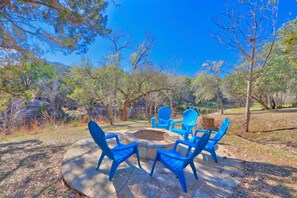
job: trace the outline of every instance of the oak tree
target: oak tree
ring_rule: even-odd
[[[63,0],[65,1],[57,0],[0,0],[0,51],[7,54],[38,55],[46,51],[50,51],[59,50],[66,54],[70,53],[74,51],[81,53],[86,52],[88,45],[95,40],[96,36],[100,35],[104,35],[110,31],[106,27],[107,17],[105,13],[107,2],[103,0]]]

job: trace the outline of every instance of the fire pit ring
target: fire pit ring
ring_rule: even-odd
[[[173,148],[175,141],[179,139],[179,135],[177,134],[164,129],[148,128],[141,128],[141,129],[130,131],[130,130],[125,132],[125,139],[126,143],[134,142],[134,141],[138,142],[138,146],[140,157],[141,159],[148,160],[153,160],[155,157],[157,148],[161,148],[167,150]]]

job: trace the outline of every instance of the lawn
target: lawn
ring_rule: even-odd
[[[243,114],[230,111],[224,115],[215,114],[207,115],[215,118],[217,125],[226,117],[231,117],[231,127],[227,134],[222,140],[221,144],[231,152],[236,157],[242,161],[244,168],[244,175],[239,186],[234,189],[232,197],[254,197],[258,196],[271,197],[297,197],[297,188],[296,184],[297,180],[297,108],[294,109],[288,109],[268,111],[252,111],[251,125],[250,126],[251,132],[247,133],[241,133],[241,123],[244,118]],[[86,124],[80,125],[76,127],[73,125],[56,127],[54,126],[32,132],[20,132],[8,137],[0,137],[1,142],[0,145],[0,197],[30,197],[34,196],[45,197],[78,197],[83,196],[78,193],[70,189],[63,181],[61,173],[61,163],[64,153],[71,144],[79,140],[90,136]],[[149,125],[147,121],[130,121],[128,122],[121,122],[111,126],[107,124],[102,125],[105,131],[110,131],[131,129]]]

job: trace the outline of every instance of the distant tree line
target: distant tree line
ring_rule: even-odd
[[[0,69],[1,111],[7,113],[6,118],[12,118],[17,111],[12,111],[12,100],[17,98],[26,101],[39,100],[42,104],[37,116],[53,121],[65,120],[67,116],[67,111],[74,109],[89,117],[103,116],[106,121],[113,124],[117,118],[126,121],[131,115],[131,109],[135,105],[139,105],[144,116],[149,119],[155,114],[160,106],[167,105],[176,110],[183,109],[184,105],[193,107],[203,103],[217,103],[221,113],[224,113],[224,104],[245,105],[246,82],[242,77],[248,72],[240,69],[249,63],[243,62],[236,66],[233,73],[222,75],[224,61],[206,61],[202,66],[200,71],[192,78],[163,72],[162,67],[155,64],[149,60],[149,53],[151,52],[154,40],[151,36],[147,36],[135,49],[130,55],[128,64],[123,62],[122,51],[127,48],[124,35],[110,35],[108,39],[114,47],[111,52],[100,64],[95,66],[86,58],[71,67],[52,64],[43,60],[33,59],[24,59],[20,62],[3,65]],[[265,70],[255,68],[254,75],[261,73],[253,84],[252,100],[262,105],[263,109],[280,108],[286,103],[296,103],[297,89],[297,72],[286,53],[284,42],[283,29],[280,30],[278,39],[274,45]],[[268,43],[262,49],[257,56],[260,62],[261,55],[266,53]],[[6,116],[2,112],[2,120]],[[288,28],[287,23],[283,28]]]
[[[108,17],[103,14],[108,3],[102,1],[83,1],[77,0],[63,3],[44,1],[1,1],[0,6],[0,56],[1,60],[0,73],[0,126],[4,131],[13,125],[18,124],[18,118],[35,118],[41,122],[45,120],[56,122],[72,119],[68,112],[72,111],[93,118],[100,116],[112,125],[118,119],[125,121],[135,113],[142,112],[148,121],[155,114],[160,106],[167,105],[176,111],[183,111],[185,106],[194,107],[202,103],[217,103],[223,115],[225,104],[246,105],[246,116],[244,126],[244,131],[248,131],[251,104],[258,101],[264,109],[282,108],[284,104],[296,104],[297,90],[297,60],[296,56],[297,36],[297,18],[284,24],[280,29],[276,31],[277,9],[277,1],[233,1],[226,5],[225,21],[218,17],[215,22],[222,31],[214,36],[221,42],[239,51],[242,55],[239,63],[232,67],[232,71],[220,60],[206,60],[194,78],[174,74],[169,72],[164,72],[164,65],[158,65],[149,59],[154,43],[154,39],[150,34],[139,44],[133,46],[123,34],[111,33],[105,26]],[[86,51],[88,45],[99,35],[103,36],[110,41],[112,49],[108,55],[102,59],[98,65],[94,65],[88,59],[84,59],[71,67],[53,64],[37,57],[44,52],[39,46],[46,45],[44,49],[59,50],[65,53],[77,52],[82,53]],[[265,25],[272,29],[272,35],[266,32]],[[134,50],[126,58],[128,48]],[[33,23],[37,20],[44,25]],[[35,108],[34,112],[27,107]],[[30,12],[35,8],[36,12]],[[39,42],[33,42],[36,38]]]

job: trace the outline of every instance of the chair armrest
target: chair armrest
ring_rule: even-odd
[[[203,132],[203,133],[207,131],[207,130],[198,129],[194,132]]]
[[[158,117],[152,117],[151,120],[152,123],[154,123],[157,118]]]
[[[195,145],[197,139],[199,139],[203,136],[194,136],[192,141]]]
[[[196,145],[194,143],[190,142],[188,141],[190,140],[177,140],[174,146],[174,148],[175,150],[179,142],[180,143],[188,146],[187,153],[186,152],[186,157],[188,157],[191,152],[192,147],[194,147],[195,149]],[[195,136],[193,142],[197,141],[196,140]],[[200,138],[199,136],[197,139]],[[185,135],[186,137],[186,134]]]
[[[174,125],[178,123],[180,123],[184,120],[175,120],[177,121],[173,121],[172,124],[172,128],[174,128]]]
[[[175,121],[171,122],[174,124],[182,122],[184,120],[177,120]]]
[[[193,127],[197,126],[197,124],[193,124],[191,125],[187,125],[187,127]]]
[[[192,143],[182,140],[178,140],[175,142],[174,149],[175,151],[178,144],[183,144],[189,147],[194,147],[196,146]]]
[[[117,134],[114,134],[110,133],[112,134],[107,134],[105,137],[105,139],[116,138],[117,145],[118,144],[120,144],[120,142]]]
[[[197,133],[201,132],[204,133],[208,130],[197,129],[194,134],[194,136],[197,136]],[[211,134],[215,134],[218,132],[216,131],[212,131]]]
[[[138,143],[137,142],[133,142],[128,144],[123,144],[119,147],[114,148],[111,150],[115,151],[119,151],[128,149],[134,147],[138,146]]]
[[[165,150],[159,149],[157,150],[157,154],[165,155],[171,158],[182,161],[184,161],[188,159],[185,157],[179,157],[169,154],[171,153]]]
[[[166,119],[159,118],[159,120],[161,120],[165,122],[169,122],[169,124],[172,120],[173,119],[164,120]]]
[[[209,141],[218,141],[220,139],[216,138],[209,138]],[[200,139],[202,137],[200,136],[194,136],[194,138],[193,143],[196,139]]]

